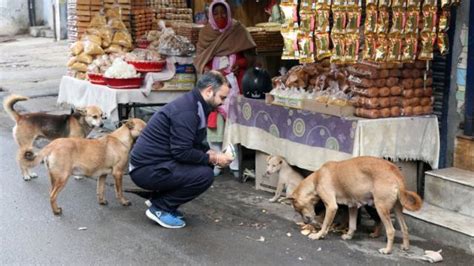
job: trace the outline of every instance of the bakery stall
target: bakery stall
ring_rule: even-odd
[[[184,0],[169,1],[159,0],[154,1],[108,0],[77,0],[68,2],[68,31],[70,44],[70,59],[67,64],[69,72],[61,80],[58,98],[58,104],[66,103],[74,106],[97,105],[101,107],[112,122],[117,122],[128,117],[136,107],[164,105],[193,88],[196,81],[196,75],[192,62],[200,26],[193,23],[192,11]]]
[[[256,167],[257,189],[263,184],[274,190],[276,181],[262,180],[264,162],[260,153],[282,155],[290,164],[312,171],[320,167],[324,162],[366,155],[381,157],[408,164],[399,163],[400,168],[411,168],[411,177],[407,176],[409,187],[415,191],[419,190],[419,179],[424,167],[438,168],[440,149],[438,118],[433,114],[434,100],[432,60],[435,54],[446,55],[449,51],[448,31],[455,26],[450,19],[451,9],[456,7],[459,1],[422,1],[418,0],[400,1],[321,1],[302,0],[298,1],[280,1],[280,7],[285,19],[280,31],[283,39],[282,59],[300,62],[287,72],[273,78],[273,89],[264,101],[237,97],[232,102],[226,134],[227,141],[257,151]]]

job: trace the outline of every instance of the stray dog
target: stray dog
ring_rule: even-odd
[[[42,137],[51,140],[63,137],[80,137],[85,138],[91,131],[95,127],[99,127],[103,125],[103,112],[98,106],[90,106],[83,109],[77,108],[73,114],[55,115],[40,113],[19,114],[13,108],[16,102],[28,100],[27,96],[11,95],[4,100],[3,105],[5,110],[16,123],[13,129],[13,136],[19,147],[17,158],[24,181],[28,181],[32,178],[36,178],[38,174],[32,173],[27,166],[21,163],[26,151],[31,149],[35,140]]]
[[[304,178],[304,177],[292,168],[282,157],[278,156],[267,156],[267,166],[266,175],[270,175],[274,173],[279,173],[277,188],[274,197],[269,200],[270,202],[274,202],[278,200],[282,193],[283,189],[286,189],[286,194],[287,196],[292,194],[294,190]]]
[[[99,204],[104,205],[108,204],[104,197],[105,181],[107,174],[112,174],[115,181],[115,191],[116,197],[123,206],[129,206],[131,202],[123,196],[122,185],[122,177],[127,165],[129,152],[134,142],[146,125],[145,122],[139,119],[130,119],[118,129],[108,135],[95,139],[69,138],[60,138],[53,141],[44,148],[36,155],[31,151],[26,151],[24,160],[27,165],[31,167],[38,165],[43,159],[49,172],[51,182],[50,201],[53,213],[58,216],[62,213],[62,209],[57,205],[56,200],[59,193],[64,187],[70,175],[83,175],[91,177],[98,177],[97,188],[97,195]]]
[[[295,210],[300,213],[305,223],[312,223],[315,218],[314,206],[320,199],[326,207],[326,212],[322,228],[319,232],[308,235],[312,239],[320,239],[326,236],[336,213],[339,203],[349,207],[349,231],[342,235],[342,239],[351,239],[356,229],[358,207],[374,203],[377,211],[386,230],[387,240],[387,247],[378,250],[383,254],[391,253],[393,245],[395,231],[390,218],[390,212],[394,208],[396,217],[400,225],[403,236],[403,243],[401,247],[404,251],[409,249],[409,240],[408,229],[402,213],[403,208],[413,211],[419,210],[422,205],[422,200],[416,193],[406,190],[403,176],[397,166],[390,162],[379,158],[364,156],[337,162],[328,162],[301,182],[291,196]]]

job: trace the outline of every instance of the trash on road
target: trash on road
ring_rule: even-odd
[[[80,231],[87,230],[87,227],[79,227],[78,230]]]

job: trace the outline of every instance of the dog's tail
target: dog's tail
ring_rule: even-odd
[[[420,196],[416,193],[412,191],[407,190],[406,187],[405,183],[405,179],[403,175],[396,165],[392,165],[393,169],[396,175],[395,179],[396,178],[399,184],[399,199],[403,207],[410,211],[418,211],[422,206],[423,201],[422,200]]]
[[[28,148],[24,150],[22,159],[20,158],[25,166],[32,168],[40,164],[40,163],[44,158],[50,154],[51,150],[48,145],[45,147],[37,153],[34,152],[32,148]]]
[[[3,104],[4,109],[14,121],[18,121],[20,117],[20,113],[19,115],[13,108],[14,104],[20,101],[24,101],[28,100],[28,97],[17,95],[13,94],[4,99]]]

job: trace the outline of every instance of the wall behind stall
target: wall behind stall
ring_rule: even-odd
[[[13,35],[24,32],[28,29],[29,25],[28,9],[27,0],[0,0],[0,36],[7,35]]]
[[[263,22],[267,22],[269,16],[264,12],[264,8],[267,2],[262,0],[257,3],[257,2],[253,0],[239,1],[232,1],[227,0],[226,2],[230,5],[232,10],[232,14],[235,19],[239,21],[246,26],[253,26],[258,23]],[[193,2],[193,9],[195,13],[202,12],[204,11],[205,6],[210,4],[213,0],[197,0]],[[240,2],[244,2],[239,5]]]

